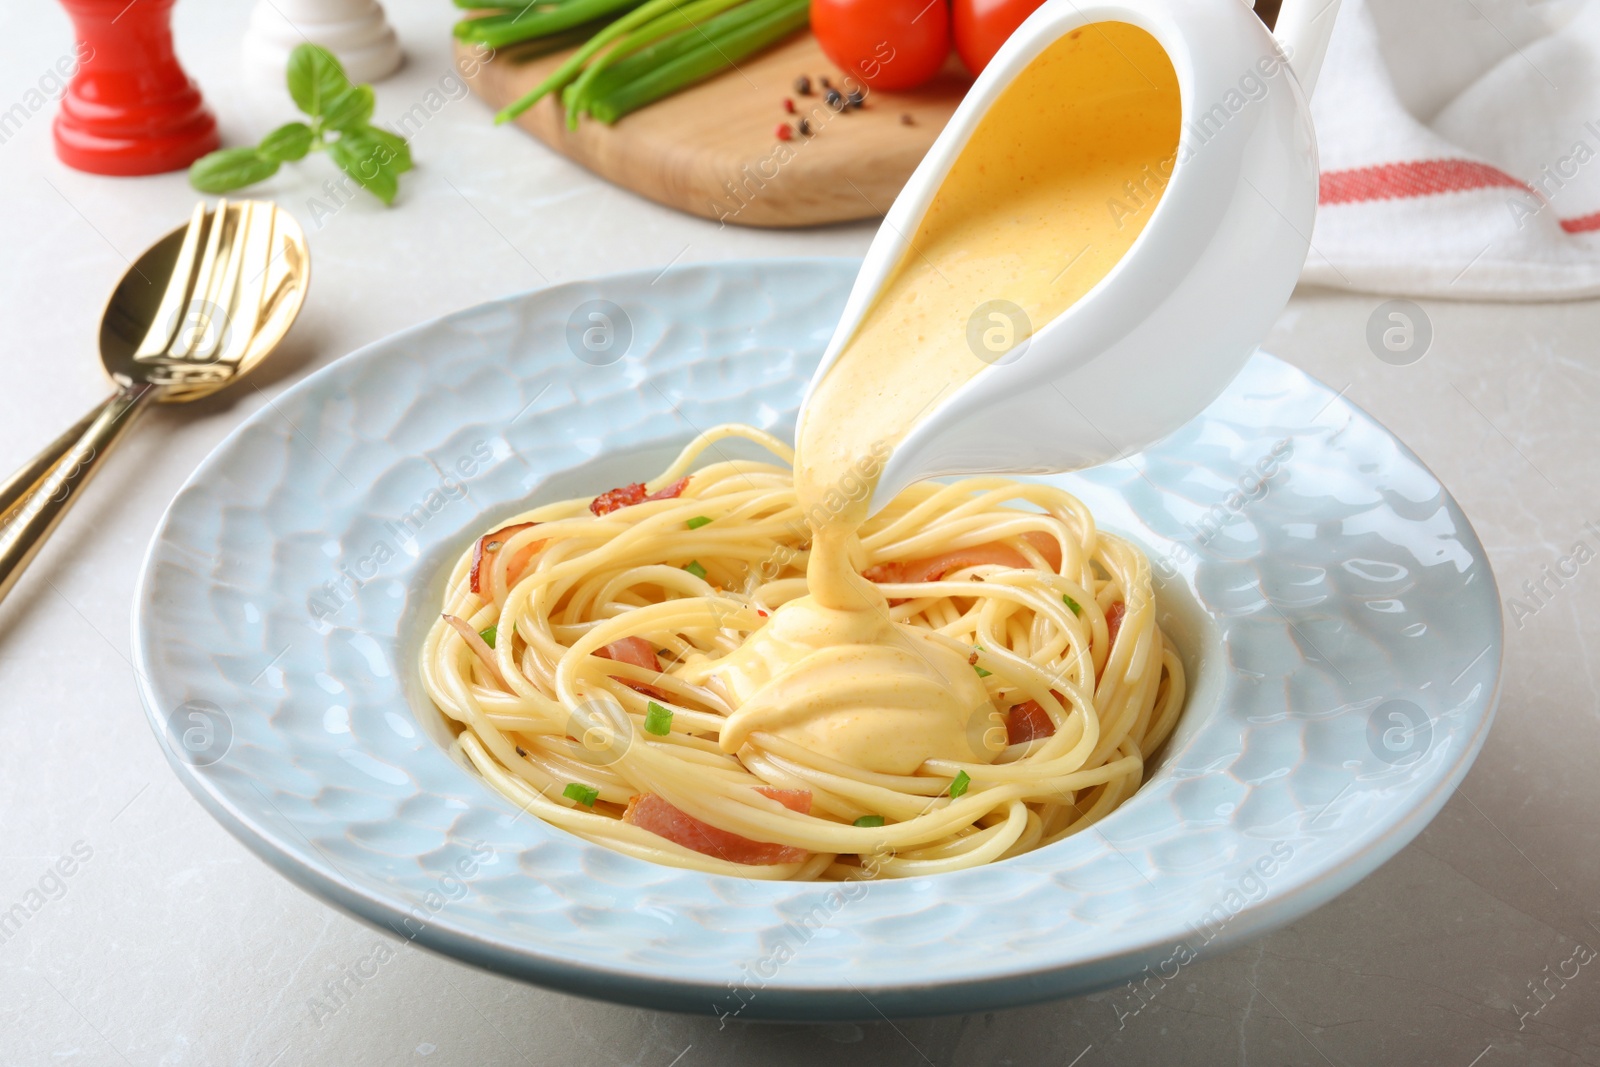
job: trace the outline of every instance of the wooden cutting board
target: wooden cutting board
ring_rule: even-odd
[[[826,75],[835,87],[850,84],[808,31],[739,63],[738,67],[630,114],[610,127],[585,117],[575,131],[568,129],[556,98],[547,98],[518,118],[518,124],[555,150],[613,182],[662,204],[729,224],[763,227],[797,227],[876,217],[884,213],[958,105],[971,81],[954,57],[937,79],[911,92],[868,91],[863,108],[834,113],[825,104],[817,83]],[[508,49],[482,65],[468,81],[473,91],[497,110],[525,94],[565,59],[567,52],[519,62]],[[780,141],[775,129],[785,121],[793,128],[801,116],[810,116],[813,134]],[[798,96],[793,85],[802,73],[812,78],[812,96]],[[471,51],[457,43],[458,66],[472,70]],[[784,99],[793,99],[798,114],[786,113]]]

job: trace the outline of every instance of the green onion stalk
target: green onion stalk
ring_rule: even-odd
[[[579,45],[576,51],[540,84],[496,115],[496,124],[511,121],[549,94],[560,93],[570,128],[586,113],[609,125],[629,113],[708,78],[803,28],[809,22],[809,0],[540,0],[519,8],[505,7],[503,0],[498,11],[458,22],[454,30],[459,39],[498,49],[518,44],[517,59]],[[481,2],[455,0],[458,6],[481,10]]]
[[[454,28],[455,37],[462,40],[481,43],[495,49],[572,29],[597,19],[612,17],[640,5],[641,0],[560,0],[505,9],[493,14],[461,20]],[[457,0],[458,5],[481,9],[481,4],[464,4]]]
[[[708,20],[732,7],[745,6],[745,0],[695,0],[648,22],[617,40],[617,34],[610,37],[617,43],[602,55],[596,55],[597,50],[579,51],[573,58],[593,59],[563,91],[563,99],[567,106],[568,128],[576,128],[583,102],[596,78],[615,61],[638,52],[658,40],[698,27],[702,34],[707,33]]]
[[[675,14],[679,15],[679,31],[692,24],[682,18],[683,11],[677,0],[647,0],[643,4],[623,15],[596,34],[535,88],[499,113],[495,120],[497,124],[510,121],[531,107],[546,95],[567,85],[581,72],[585,64],[603,48],[634,30],[654,21],[663,21]],[[715,4],[725,8],[743,0],[698,0],[693,7]]]
[[[711,32],[715,18],[700,28],[701,34],[684,33],[661,43],[679,45],[674,49],[663,49],[664,62],[652,63],[648,49],[622,60],[598,77],[590,89],[590,96],[580,107],[598,121],[610,124],[631,112],[710,77],[805,27],[809,21],[809,0],[749,0],[745,7],[761,9],[757,17]]]

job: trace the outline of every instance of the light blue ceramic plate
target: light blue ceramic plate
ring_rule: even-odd
[[[1309,912],[1365,876],[1423,829],[1463,776],[1488,732],[1498,692],[1502,626],[1494,581],[1480,544],[1455,502],[1404,445],[1320,383],[1262,353],[1199,419],[1133,460],[1057,480],[1090,504],[1104,526],[1141,541],[1162,571],[1163,623],[1182,645],[1194,685],[1179,729],[1139,794],[1096,828],[1053,846],[983,869],[865,886],[755,883],[646,864],[590,845],[525,815],[445,753],[446,730],[417,682],[413,656],[439,599],[443,567],[493,520],[547,499],[590,493],[654,473],[697,428],[740,419],[788,436],[801,391],[841,309],[857,265],[843,260],[782,260],[720,264],[567,285],[484,305],[381,341],[312,376],[252,416],[201,465],[168,510],[150,547],[135,605],[134,638],[144,704],[180,778],[227,828],[289,878],[341,908],[442,953],[561,990],[650,1006],[753,1017],[837,1018],[979,1010],[1103,988],[1151,968],[1162,975]]]

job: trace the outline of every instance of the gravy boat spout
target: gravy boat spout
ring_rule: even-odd
[[[1143,227],[1084,293],[1046,321],[1033,323],[1009,297],[1006,277],[979,291],[951,292],[965,320],[975,371],[940,394],[893,444],[869,506],[875,512],[909,484],[931,477],[985,473],[1038,474],[1080,469],[1124,457],[1164,437],[1200,413],[1231,381],[1288,301],[1309,246],[1320,176],[1307,100],[1338,2],[1286,0],[1279,28],[1295,35],[1281,44],[1239,0],[1049,0],[1022,25],[986,68],[889,211],[869,251],[802,407],[802,425],[823,381],[903,269],[920,258],[943,276],[915,239],[968,145],[993,145],[973,137],[994,113],[1007,107],[1006,92],[1040,57],[1070,34],[1078,49],[1093,47],[1098,33],[1118,55],[1130,26],[1154,39],[1149,55],[1165,54],[1181,112],[1169,155],[1132,173],[1107,204],[1107,233],[1134,222]],[[980,169],[994,175],[994,198],[1006,197],[1007,160],[990,155]],[[1088,247],[1055,249],[1064,272]]]

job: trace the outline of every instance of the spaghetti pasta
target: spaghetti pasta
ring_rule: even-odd
[[[914,485],[840,541],[841,589],[862,599],[848,621],[868,619],[876,636],[851,643],[815,596],[819,531],[834,528],[801,506],[786,444],[754,428],[727,424],[698,436],[656,480],[535,508],[481,537],[451,571],[442,616],[425,641],[420,670],[429,695],[458,728],[454,747],[494,786],[533,815],[598,844],[659,863],[768,879],[850,879],[927,874],[981,865],[1052,843],[1100,820],[1138,789],[1147,759],[1171,731],[1184,701],[1184,673],[1175,649],[1157,625],[1149,563],[1135,546],[1097,529],[1085,506],[1060,488],[993,477]],[[773,453],[779,463],[705,457],[730,437],[752,441]],[[869,478],[837,490],[858,511]]]

